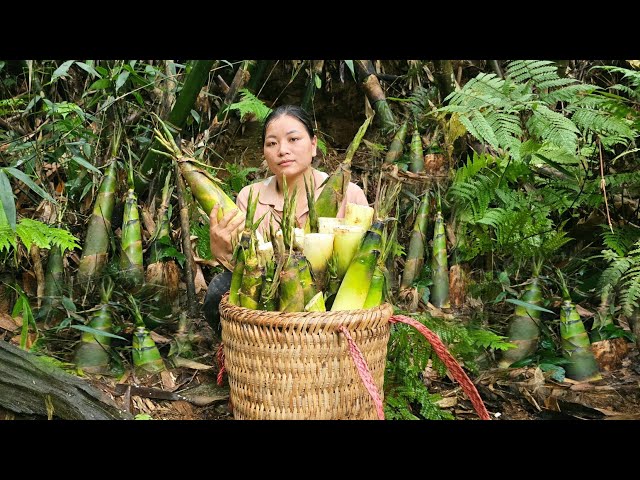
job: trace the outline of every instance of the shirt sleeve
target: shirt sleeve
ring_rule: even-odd
[[[235,202],[237,206],[241,211],[246,213],[247,209],[248,201],[249,190],[250,186],[246,185],[248,186],[243,187],[239,193],[237,197]]]
[[[348,203],[354,203],[360,205],[369,206],[369,202],[368,202],[365,194],[361,187],[354,183],[350,181],[348,188],[346,197]]]

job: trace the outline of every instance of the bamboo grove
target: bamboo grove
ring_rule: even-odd
[[[632,345],[640,336],[640,225],[638,149],[640,78],[637,61],[366,61],[66,61],[0,61],[0,313],[24,320],[14,333],[0,325],[0,333],[28,350],[63,357],[80,372],[119,376],[130,365],[139,374],[153,375],[172,366],[176,355],[188,355],[197,333],[186,319],[200,315],[196,293],[198,277],[209,280],[223,269],[208,252],[208,213],[218,204],[220,217],[235,206],[234,198],[242,187],[268,174],[262,165],[245,166],[243,158],[227,154],[245,131],[258,128],[283,91],[316,115],[323,153],[317,168],[330,174],[316,200],[314,184],[305,185],[310,217],[304,228],[295,228],[296,194],[286,196],[281,223],[262,235],[251,192],[244,229],[234,245],[229,303],[245,308],[286,312],[368,309],[387,302],[435,330],[470,371],[550,364],[569,379],[597,381],[608,368],[598,354],[604,341]],[[431,349],[396,324],[389,344],[387,418],[448,418],[433,402],[438,401],[416,377],[429,360],[442,369]],[[347,204],[345,218],[336,218],[348,181],[358,182],[366,191],[370,207]],[[337,107],[349,110],[351,131],[324,134]],[[170,355],[154,344],[154,329],[172,336]],[[489,364],[476,363],[480,352],[488,352]]]

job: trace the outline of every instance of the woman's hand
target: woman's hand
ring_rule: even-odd
[[[243,229],[246,215],[238,209],[234,209],[228,212],[218,221],[218,216],[219,206],[215,205],[212,209],[209,216],[210,220],[210,249],[213,256],[229,270],[233,270],[232,258],[233,250],[232,240],[234,242],[238,240],[239,235]]]

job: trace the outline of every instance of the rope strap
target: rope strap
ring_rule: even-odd
[[[217,375],[217,385],[222,387],[223,381],[223,376],[225,372],[224,357],[223,343],[221,342],[217,350],[216,355],[217,361],[220,369]]]
[[[438,356],[443,362],[469,398],[476,412],[482,420],[490,420],[490,416],[475,386],[461,367],[442,342],[438,336],[421,323],[414,319],[403,315],[396,315],[389,318],[390,323],[394,323],[401,322],[412,326],[425,336]]]
[[[376,407],[378,418],[380,420],[385,420],[384,414],[383,405],[376,385],[370,372],[364,356],[351,336],[347,328],[342,325],[338,328],[345,336],[348,342],[350,353],[358,370],[358,372],[366,388],[371,396]]]

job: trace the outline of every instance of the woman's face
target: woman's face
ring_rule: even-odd
[[[284,175],[288,178],[295,178],[307,171],[311,164],[313,158],[316,154],[317,142],[317,137],[310,138],[309,134],[303,123],[293,116],[283,115],[271,121],[265,131],[264,155],[269,168],[273,174],[280,178]]]

